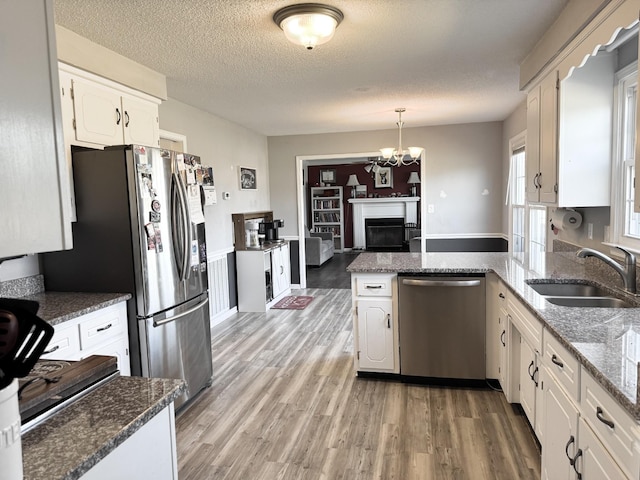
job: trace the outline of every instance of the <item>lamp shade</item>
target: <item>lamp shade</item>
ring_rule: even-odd
[[[417,172],[411,172],[409,178],[407,182],[409,184],[417,184],[421,183],[420,179]]]
[[[347,182],[346,186],[359,186],[360,184],[356,175],[357,174],[350,174],[349,178]]]
[[[288,40],[295,44],[301,45],[310,50],[316,46],[326,43],[333,37],[336,28],[343,18],[342,12],[336,8],[331,6],[313,3],[303,4],[292,5],[279,10],[274,14],[273,19],[276,24],[283,30]]]

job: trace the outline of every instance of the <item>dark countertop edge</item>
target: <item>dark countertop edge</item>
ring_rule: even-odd
[[[38,311],[38,315],[49,324],[53,326],[57,325],[95,311],[123,302],[127,301],[133,297],[130,293],[99,293],[77,292],[42,292],[35,294],[22,297],[20,299],[34,300],[40,302],[47,299],[66,298],[75,298],[80,301],[77,303],[67,304],[62,308],[54,313],[48,312],[46,308]]]
[[[172,402],[181,394],[186,390],[186,383],[182,382],[182,384],[176,386],[173,390],[160,399],[151,407],[140,413],[137,418],[128,425],[110,441],[99,449],[90,457],[84,461],[60,480],[78,480],[92,468],[129,438]],[[137,379],[143,377],[133,377]]]
[[[594,365],[553,327],[536,308],[527,301],[501,274],[490,267],[473,267],[469,268],[459,267],[430,267],[400,268],[391,266],[371,268],[363,267],[353,267],[349,265],[346,270],[350,273],[394,273],[400,275],[407,273],[422,273],[426,274],[433,273],[443,274],[468,273],[492,273],[498,276],[507,287],[534,316],[542,322],[544,327],[566,348],[570,351],[595,379],[620,405],[627,413],[640,423],[640,404],[632,402],[630,398],[597,369]],[[640,377],[637,382],[640,386]]]

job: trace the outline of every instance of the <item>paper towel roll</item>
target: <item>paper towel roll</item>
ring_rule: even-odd
[[[580,227],[582,222],[582,218],[581,214],[575,211],[562,208],[557,208],[553,213],[551,217],[551,222],[553,226],[559,230],[574,230]]]

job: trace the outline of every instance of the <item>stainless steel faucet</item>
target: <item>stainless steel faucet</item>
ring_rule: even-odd
[[[634,254],[620,247],[616,247],[625,254],[625,260],[624,265],[621,265],[610,257],[596,250],[588,248],[583,248],[577,251],[577,257],[584,258],[590,256],[598,258],[611,267],[620,274],[623,280],[625,290],[634,294],[636,293],[636,259]]]

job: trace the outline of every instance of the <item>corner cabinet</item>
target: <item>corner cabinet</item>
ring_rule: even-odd
[[[355,355],[354,360],[356,372],[399,373],[399,342],[397,314],[397,276],[393,274],[352,274],[352,299]]]
[[[287,242],[268,247],[236,251],[238,302],[238,312],[265,312],[278,301],[291,292],[290,277],[290,268],[289,245]]]
[[[116,357],[121,375],[130,376],[129,340],[127,319],[126,302],[121,302],[114,305],[106,307],[56,325],[54,334],[41,358],[60,360],[79,360],[94,355],[106,355]]]
[[[334,239],[334,250],[341,253],[344,249],[344,226],[343,203],[343,188],[340,186],[333,186],[329,187],[311,187],[312,227],[313,232],[328,232],[333,233]]]
[[[70,185],[65,158],[58,76],[53,4],[53,0],[40,0],[25,2],[11,0],[2,3],[2,15],[0,19],[0,45],[2,45],[0,87],[3,96],[0,111],[0,122],[3,138],[0,150],[3,161],[0,188],[2,192],[2,231],[0,235],[0,258],[72,248]]]

